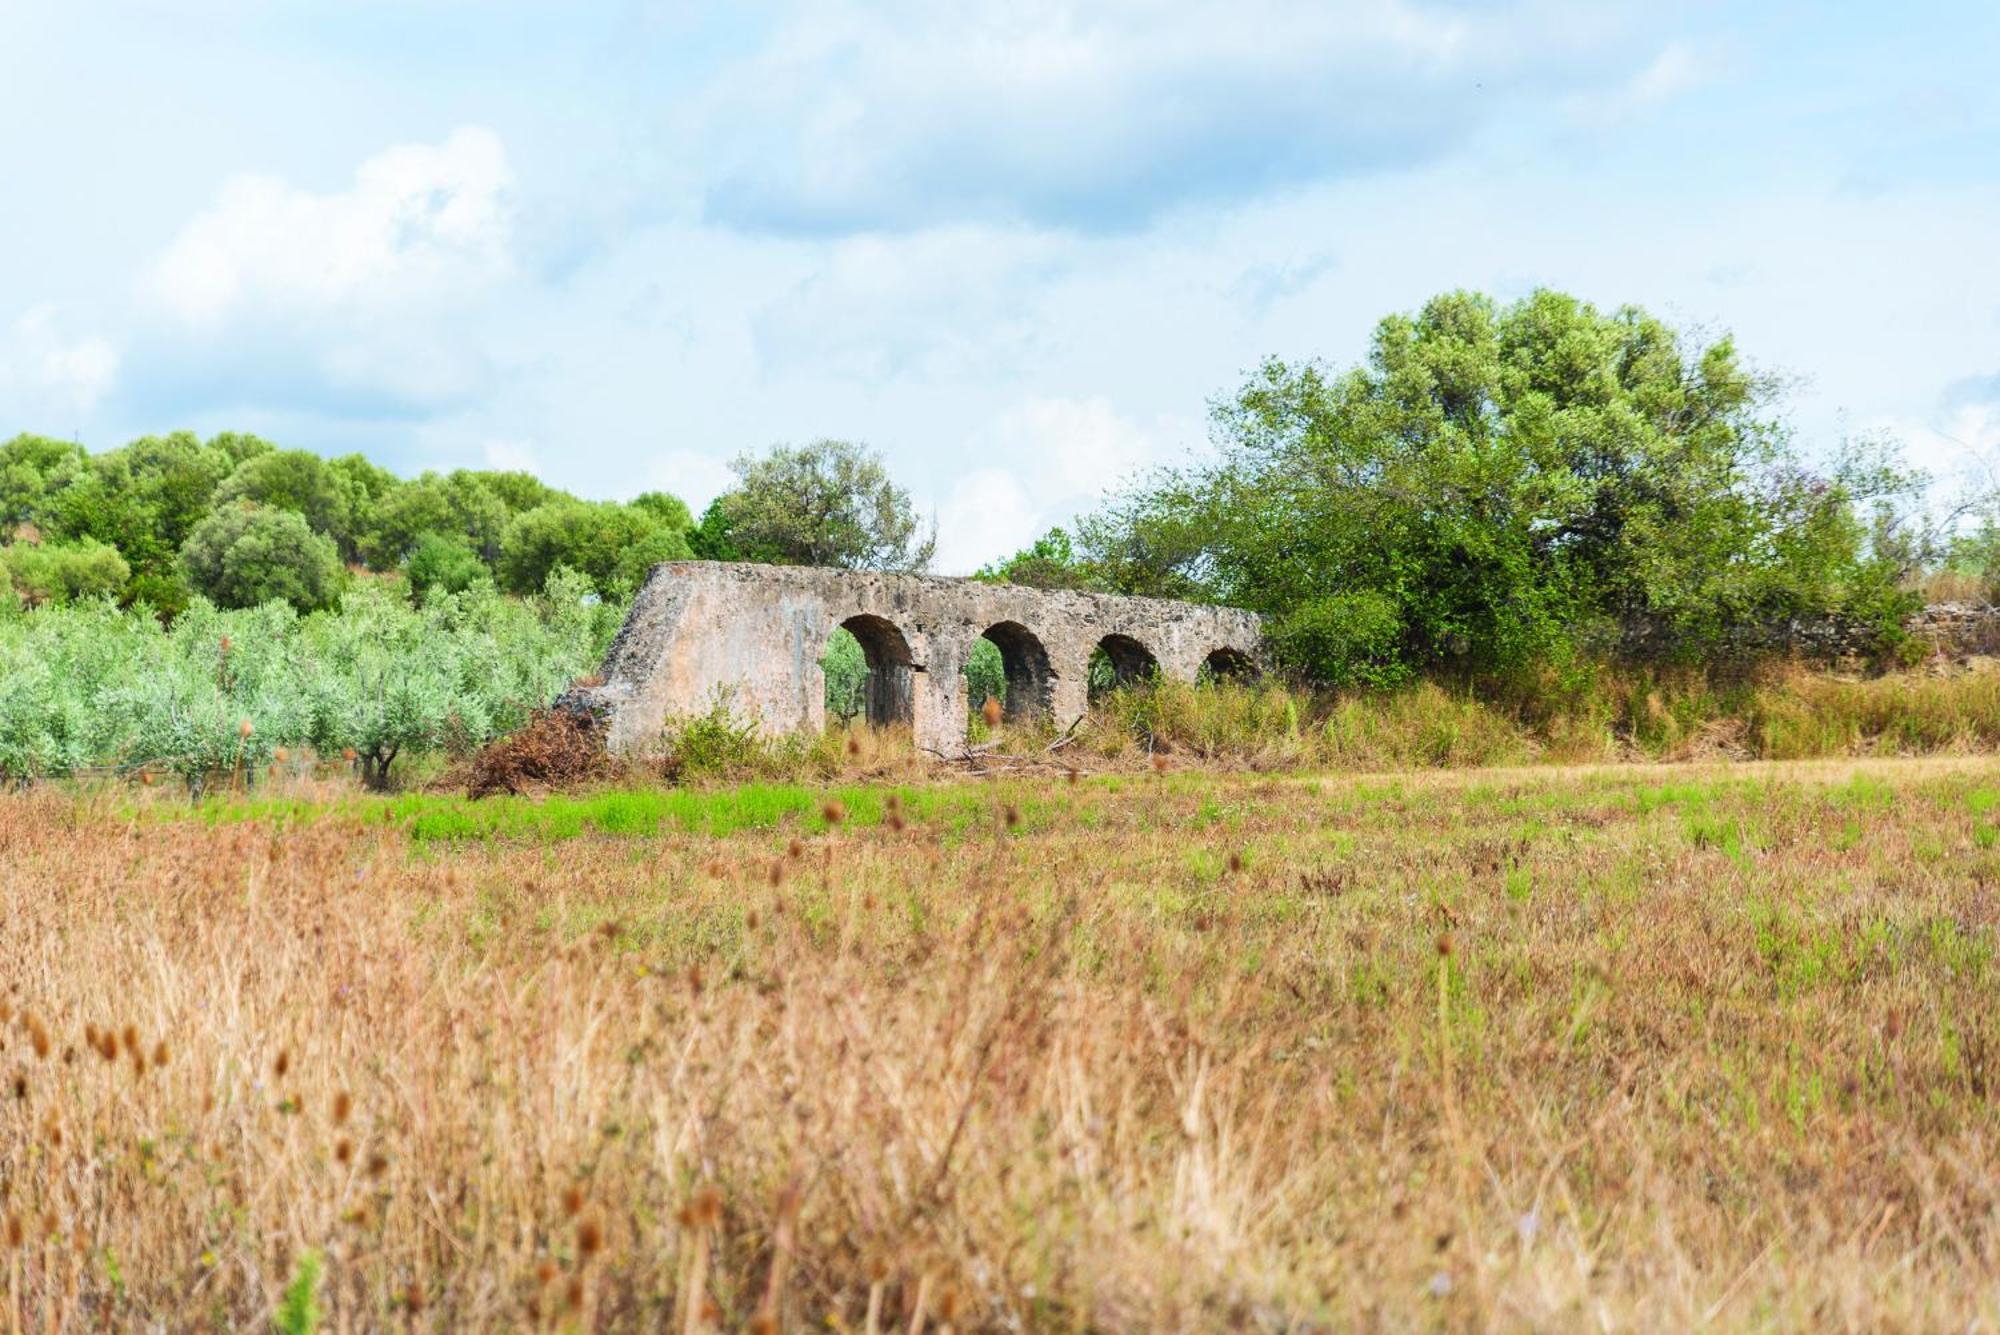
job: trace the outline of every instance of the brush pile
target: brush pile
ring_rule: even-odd
[[[500,793],[515,794],[571,788],[610,776],[614,766],[607,752],[601,720],[588,710],[560,707],[536,711],[524,727],[484,748],[474,759],[467,785],[468,796],[476,799]]]

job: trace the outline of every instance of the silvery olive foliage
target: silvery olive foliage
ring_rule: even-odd
[[[416,607],[393,586],[365,583],[348,591],[339,608],[302,615],[283,602],[225,611],[198,598],[166,628],[155,617],[96,599],[0,614],[0,774],[19,779],[146,769],[176,773],[197,789],[218,774],[254,773],[269,764],[278,748],[339,758],[350,750],[365,779],[384,784],[398,759],[421,753],[470,749],[512,728],[597,664],[623,609],[596,599],[587,578],[559,568],[535,599],[508,598],[484,582],[460,593],[436,593]]]

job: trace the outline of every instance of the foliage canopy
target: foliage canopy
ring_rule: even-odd
[[[1920,481],[1863,447],[1815,468],[1797,451],[1775,410],[1778,383],[1747,368],[1728,337],[1704,342],[1631,307],[1607,314],[1564,294],[1542,291],[1508,305],[1459,291],[1379,324],[1366,363],[1346,371],[1267,360],[1236,394],[1214,405],[1217,462],[1154,476],[1084,523],[1083,541],[1097,576],[1120,591],[1223,600],[1267,613],[1275,651],[1309,674],[1343,684],[1396,682],[1422,669],[1505,672],[1655,640],[1690,658],[1720,649],[1738,629],[1795,616],[1835,612],[1891,625],[1912,600],[1903,590],[1912,551],[1897,539],[1897,503],[1913,496]]]

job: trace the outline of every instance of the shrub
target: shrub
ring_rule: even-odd
[[[342,570],[333,540],[313,532],[304,517],[294,512],[240,502],[216,510],[194,528],[181,552],[192,587],[220,607],[240,609],[279,599],[304,612],[331,606],[339,598]]]
[[[510,521],[502,540],[497,569],[503,587],[521,593],[541,588],[554,570],[564,566],[585,574],[600,596],[626,597],[635,592],[655,563],[692,556],[683,530],[672,527],[656,508],[563,499],[531,510]]]
[[[30,608],[46,603],[64,604],[92,597],[115,598],[122,593],[131,577],[130,568],[115,548],[87,537],[72,543],[29,544],[17,543],[0,550],[0,569],[16,596]]]
[[[491,572],[464,540],[454,535],[433,533],[422,536],[405,563],[404,570],[412,591],[420,600],[435,592],[460,594],[477,583],[491,579]]]

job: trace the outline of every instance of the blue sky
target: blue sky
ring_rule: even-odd
[[[1982,475],[2000,451],[2000,9],[1989,5],[1626,4],[1616,0],[1235,0],[1231,3],[684,3],[488,0],[0,0],[0,434],[36,429],[106,448],[149,430],[241,428],[328,453],[359,449],[400,469],[519,465],[590,496],[670,488],[700,506],[741,451],[832,434],[875,444],[941,528],[941,568],[962,571],[1018,545],[1138,470],[1205,448],[1207,403],[1266,355],[1354,360],[1378,317],[1459,285],[1512,297],[1544,284],[1734,335],[1756,362],[1797,377],[1791,417],[1808,445],[1885,430],[1940,476]]]

